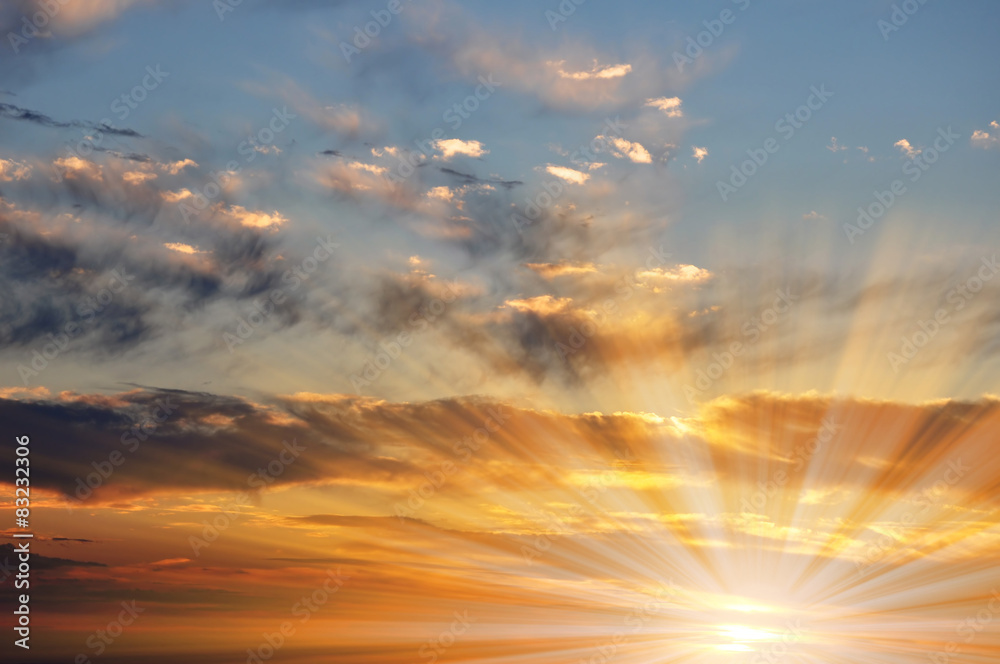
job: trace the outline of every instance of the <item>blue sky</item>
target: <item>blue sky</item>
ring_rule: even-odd
[[[221,14],[213,3],[95,2],[86,10],[69,6],[52,17],[50,31],[12,49],[9,36],[0,86],[10,110],[0,120],[5,158],[33,166],[33,176],[4,182],[3,196],[19,209],[82,215],[113,235],[121,233],[108,219],[141,229],[168,249],[159,268],[173,271],[176,260],[202,261],[194,271],[227,287],[195,294],[167,289],[156,296],[185,304],[182,320],[147,302],[159,318],[102,366],[117,380],[131,373],[130,360],[179,356],[235,386],[264,388],[277,360],[265,352],[254,369],[231,367],[219,334],[255,297],[242,279],[261,279],[264,262],[308,255],[320,234],[335,234],[344,252],[316,277],[297,310],[252,343],[375,351],[384,331],[368,319],[373,292],[451,279],[465,284],[465,316],[486,316],[511,301],[545,294],[522,279],[526,264],[597,265],[613,273],[638,269],[651,247],[668,246],[674,266],[692,265],[719,275],[764,268],[787,272],[822,267],[835,279],[894,271],[886,252],[911,252],[918,272],[927,260],[944,271],[959,253],[970,262],[995,226],[998,96],[988,65],[995,48],[993,3],[925,3],[895,31],[884,31],[895,10],[892,2],[711,2],[633,7],[586,1],[557,23],[558,3],[405,3],[372,42],[346,60],[343,47],[386,3],[244,2]],[[96,139],[98,150],[84,155],[91,166],[124,174],[131,163],[149,171],[142,184],[115,185],[111,196],[56,186],[40,171]],[[868,232],[852,236],[847,226],[884,190],[949,126],[959,137]],[[561,220],[517,233],[509,214],[523,211],[556,182],[564,193],[546,214]],[[417,172],[393,192],[384,178],[436,130],[455,150],[429,150]],[[719,186],[770,138],[779,147],[745,184],[722,199]],[[233,161],[241,172],[204,213],[182,208]],[[833,94],[790,136],[775,126],[820,88]],[[623,133],[588,165],[573,164],[571,152],[602,136],[616,117]],[[67,353],[49,379],[65,386],[95,372],[82,355]],[[211,244],[268,245],[253,263],[224,264]],[[499,82],[457,126],[448,110],[476,92],[480,77]],[[121,102],[156,67],[166,75],[131,109]],[[139,134],[96,137],[95,126],[104,119]],[[338,357],[330,368],[339,389],[349,383],[350,363]],[[27,333],[4,351],[20,361],[32,353]],[[7,34],[26,15],[15,2],[2,14]],[[692,38],[707,44],[689,63],[676,64]],[[416,375],[436,372],[437,361],[413,358]],[[16,117],[26,111],[38,112],[67,127]],[[273,137],[266,129],[276,111],[289,114]],[[274,141],[255,153],[245,140],[255,134]],[[208,381],[165,371],[176,386]],[[524,379],[502,374],[511,390]],[[123,244],[114,258],[130,258]]]

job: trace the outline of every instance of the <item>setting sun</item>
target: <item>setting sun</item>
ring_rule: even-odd
[[[1000,661],[1000,45],[1000,1],[901,0],[652,2],[562,0],[8,0],[0,2],[0,309],[0,502],[6,510],[0,561],[5,632],[0,661],[51,664],[994,664]]]

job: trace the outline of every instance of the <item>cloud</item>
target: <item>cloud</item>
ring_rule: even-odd
[[[455,138],[450,139],[440,139],[433,142],[434,149],[442,153],[441,158],[447,161],[457,155],[461,155],[476,158],[488,153],[489,151],[485,149],[481,142],[474,140],[465,141]]]
[[[374,123],[361,107],[355,104],[323,102],[288,75],[273,73],[267,83],[247,82],[242,85],[245,90],[262,97],[277,97],[283,100],[291,109],[288,116],[290,122],[295,122],[299,115],[303,116],[320,129],[337,133],[350,138],[355,137],[374,128]]]
[[[387,201],[396,201],[391,184],[384,176],[387,171],[386,167],[353,160],[338,159],[335,163],[320,165],[313,172],[314,179],[323,186],[337,192],[354,197],[363,196],[374,196]]]
[[[258,229],[272,229],[288,223],[289,219],[276,210],[270,212],[258,211],[251,211],[239,205],[227,206],[220,203],[211,208],[215,218],[224,220],[244,227]]]
[[[815,211],[811,211],[803,215],[802,218],[804,220],[817,221],[826,219],[825,215],[822,215]]]
[[[714,276],[710,271],[693,265],[682,265],[674,266],[670,268],[655,268],[640,272],[638,276],[643,279],[648,283],[654,283],[657,281],[670,281],[694,283],[701,283],[709,280]],[[654,292],[656,292],[656,287],[654,286]]]
[[[554,165],[548,165],[545,170],[549,173],[567,182],[575,184],[583,184],[590,179],[590,175],[570,168]]]
[[[293,462],[285,464],[282,472],[257,485],[279,487],[298,484],[365,486],[392,493],[423,481],[423,468],[452,455],[453,445],[493,416],[503,427],[502,439],[512,441],[539,426],[562,428],[565,443],[583,435],[609,452],[619,445],[615,432],[648,425],[627,417],[572,417],[512,408],[502,401],[468,398],[404,404],[346,395],[297,394],[268,405],[254,404],[239,398],[173,390],[135,389],[109,398],[65,393],[58,398],[14,401],[0,399],[0,414],[13,426],[33,431],[33,437],[54,442],[35,452],[39,464],[52,464],[53,471],[38,480],[36,486],[100,504],[153,493],[231,490],[246,491],[256,486],[248,480],[288,449],[298,450]],[[127,458],[90,496],[78,481],[94,471],[92,463],[104,460],[116,450]],[[513,464],[525,451],[498,447],[487,456],[505,459],[503,472],[517,473]],[[558,459],[560,453],[558,444],[540,451],[539,461]],[[436,432],[415,436],[421,422],[435,422]],[[156,422],[141,438],[135,433],[144,422]],[[405,440],[408,449],[396,447]]]
[[[54,491],[87,510],[156,495],[160,501],[204,493],[288,490],[299,486],[324,486],[327,495],[341,495],[346,513],[305,518],[303,525],[395,529],[405,515],[429,526],[485,533],[532,533],[546,526],[522,506],[541,484],[552,504],[572,504],[597,487],[604,506],[629,498],[668,500],[687,526],[677,531],[658,520],[658,533],[671,537],[721,520],[753,538],[787,540],[793,552],[849,560],[863,553],[868,529],[879,520],[851,510],[860,501],[888,506],[906,505],[954,468],[965,468],[960,483],[947,488],[947,499],[921,513],[921,520],[969,520],[981,531],[993,525],[981,515],[996,510],[999,462],[989,445],[1000,433],[1000,401],[990,398],[909,403],[809,394],[794,395],[762,391],[718,397],[685,417],[648,412],[560,413],[487,398],[451,398],[403,403],[341,394],[297,393],[264,404],[206,393],[139,388],[113,395],[62,394],[58,397],[13,401],[0,398],[0,416],[14,428],[50,442],[33,450],[33,459],[49,470],[34,483],[42,495]],[[630,525],[619,520],[641,518],[635,511],[609,514],[600,508],[565,526],[582,537],[596,533],[629,535]],[[561,315],[570,305],[562,299],[540,297],[511,301],[509,308],[525,315]],[[753,530],[755,515],[781,525],[790,508],[804,509],[819,537],[802,530]],[[446,464],[451,468],[425,499],[434,501],[436,509],[423,511],[408,498]],[[920,539],[940,534],[911,531],[910,547],[878,564],[897,565],[922,555]],[[116,451],[125,459],[98,486],[87,487],[86,479]],[[713,515],[695,507],[711,491],[720,500]],[[760,479],[781,472],[786,479],[763,495]],[[822,519],[823,510],[841,504],[847,512],[835,523]],[[141,439],[136,433],[143,422],[155,422]],[[260,476],[280,458],[282,471]],[[13,462],[13,450],[6,448],[3,461]],[[469,499],[491,494],[491,502]],[[723,546],[700,540],[698,547]]]
[[[58,174],[57,178],[75,179],[82,177],[98,182],[103,182],[103,169],[99,164],[73,156],[56,158],[53,165]]]
[[[45,556],[35,553],[36,548],[32,547],[31,559],[33,568],[40,570],[53,570],[59,568],[92,567],[107,567],[102,563],[81,561]],[[16,569],[19,557],[14,544],[10,543],[0,544],[0,565],[5,569]],[[53,538],[53,541],[65,540],[65,538]],[[90,540],[73,540],[76,541],[87,542]]]
[[[26,179],[30,176],[32,168],[30,165],[12,160],[0,158],[0,181],[4,181],[9,182],[15,180],[21,180]]]
[[[707,148],[703,147],[693,146],[692,152],[693,156],[700,165],[706,157],[709,156],[709,152]]]
[[[122,172],[122,177],[125,182],[138,185],[157,178],[157,174],[148,172],[136,171],[128,171],[123,173]]]
[[[683,112],[681,108],[682,102],[679,97],[661,97],[647,100],[645,105],[655,108],[663,112],[667,117],[674,118],[678,118],[683,117]]]
[[[451,2],[436,2],[422,5],[407,13],[408,20],[412,22],[410,37],[415,44],[442,58],[470,81],[477,81],[485,72],[494,77],[504,89],[523,91],[536,96],[545,106],[575,112],[604,107],[634,107],[689,78],[655,57],[640,57],[631,62],[616,62],[613,54],[596,52],[592,44],[584,42],[541,45],[514,37],[516,26],[501,28],[494,25],[486,28],[470,18],[463,5]]]
[[[632,72],[632,66],[629,64],[605,65],[601,66],[595,61],[593,67],[588,71],[567,72],[560,67],[566,62],[561,61],[552,64],[559,67],[558,72],[560,77],[579,81],[599,79],[611,79],[623,77]]]
[[[837,137],[831,137],[831,144],[827,146],[827,149],[835,153],[841,151],[846,151],[849,147],[839,144]]]
[[[40,25],[43,32],[50,31],[49,35],[58,38],[76,37],[92,30],[100,25],[114,20],[134,6],[154,4],[154,0],[87,0],[76,3],[59,3],[54,6],[42,0],[15,0],[9,3],[10,12],[0,13],[0,27],[5,35],[10,30],[19,31],[22,26],[18,15],[33,17],[38,13],[46,17]]]
[[[902,154],[906,155],[908,158],[912,158],[920,154],[921,150],[913,147],[907,139],[901,139],[893,145],[898,148]]]
[[[177,174],[187,167],[191,167],[198,168],[198,163],[190,159],[184,159],[182,160],[167,164],[162,164],[161,168],[173,175]]]
[[[990,128],[995,132],[992,134],[983,130],[975,130],[971,138],[971,142],[974,147],[982,149],[1000,148],[1000,124],[996,121],[991,121]]]
[[[22,121],[53,128],[79,128],[96,130],[103,133],[116,136],[139,138],[144,136],[132,129],[124,128],[117,128],[106,125],[97,124],[92,122],[76,121],[57,121],[46,115],[32,110],[5,103],[0,103],[0,118],[4,118]]]
[[[202,212],[197,224],[186,224],[176,206],[193,198],[190,188],[161,189],[152,165],[136,171],[134,162],[109,159],[93,161],[72,156],[58,158],[50,165],[33,165],[51,172],[50,178],[35,178],[33,188],[11,192],[20,197],[0,201],[0,286],[6,295],[0,302],[0,348],[36,349],[44,345],[47,334],[61,336],[71,324],[77,332],[65,352],[79,358],[88,354],[99,361],[125,353],[167,331],[195,322],[203,331],[213,331],[215,313],[205,309],[218,302],[240,303],[280,284],[282,276],[297,253],[295,246],[285,246],[280,257],[273,234],[290,220],[278,210],[259,210],[219,201]],[[268,319],[271,330],[301,321],[301,297],[293,297]],[[128,275],[128,287],[100,306],[95,303],[97,296],[104,297],[116,271]],[[193,261],[175,249],[197,246],[207,260]],[[181,168],[175,177],[185,177]],[[191,187],[203,185],[196,179]]]
[[[561,262],[559,263],[526,263],[525,266],[546,279],[551,279],[563,276],[575,276],[597,272],[597,267],[591,263],[579,263]]]
[[[469,184],[484,184],[497,185],[509,190],[517,186],[525,184],[522,181],[481,178],[472,174],[462,172],[446,167],[439,167],[440,172],[447,174]]]
[[[164,246],[168,249],[181,253],[192,255],[190,254],[204,253],[189,245],[182,243],[165,243]]]
[[[643,163],[648,164],[652,162],[651,155],[643,145],[637,142],[633,142],[621,137],[611,136],[599,136],[598,140],[606,141],[611,147],[611,153],[615,156],[622,159],[626,158],[636,163]]]
[[[427,194],[428,197],[448,202],[452,201],[454,197],[454,192],[446,186],[433,187]]]

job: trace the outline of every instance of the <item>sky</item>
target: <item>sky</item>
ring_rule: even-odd
[[[33,662],[422,662],[532,663],[993,662],[1000,651],[996,437],[1000,435],[998,226],[1000,149],[996,2],[744,0],[679,3],[248,0],[11,0],[0,5],[0,412],[5,437],[1,503],[15,514],[17,448],[30,448],[31,651],[5,641],[3,655]],[[20,602],[9,567],[0,563],[5,608]],[[22,527],[9,526],[0,558],[12,562]]]

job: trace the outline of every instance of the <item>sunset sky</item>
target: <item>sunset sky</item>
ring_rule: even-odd
[[[6,539],[0,557],[6,632],[2,661],[372,664],[988,663],[1000,655],[1000,262],[1000,98],[996,2],[747,0],[665,3],[391,0],[11,0],[0,5],[0,403]],[[13,536],[15,436],[31,437],[31,652],[13,646]]]

